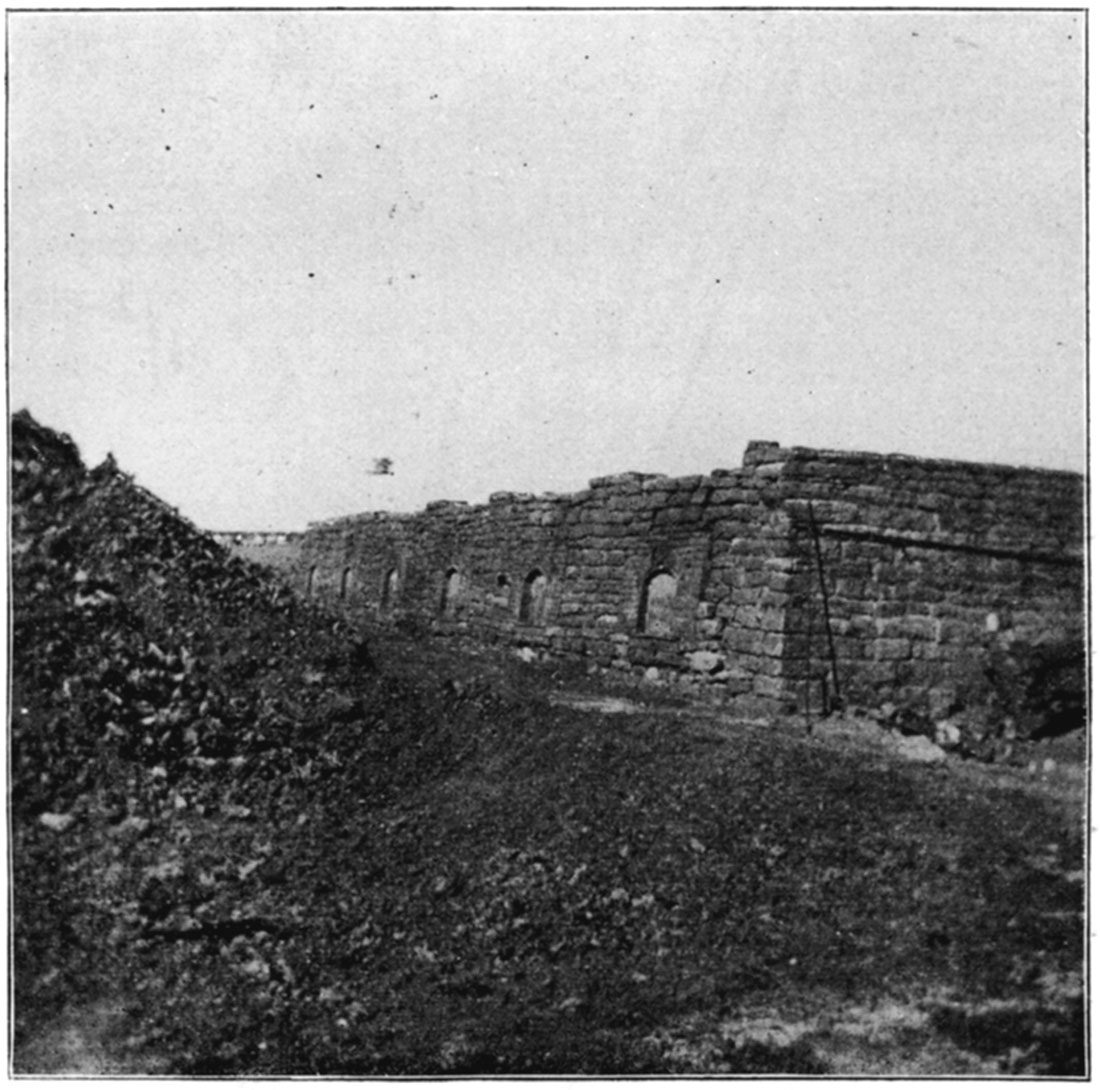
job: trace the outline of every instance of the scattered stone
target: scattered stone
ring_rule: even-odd
[[[938,763],[946,760],[947,754],[941,747],[923,735],[913,735],[900,738],[897,743],[897,752],[907,759],[920,763]]]
[[[262,982],[270,979],[270,968],[266,962],[261,958],[257,956],[250,959],[239,967],[241,972],[248,976],[256,978]]]
[[[946,751],[959,747],[962,740],[962,732],[959,726],[952,720],[944,720],[935,724],[935,743]]]
[[[897,713],[897,706],[891,702],[886,702],[870,713],[870,718],[874,719],[882,723],[890,723],[895,717]]]
[[[152,823],[150,819],[135,815],[130,815],[109,830],[111,835],[119,836],[132,833],[139,837],[148,831]]]
[[[75,821],[75,816],[72,814],[57,814],[48,812],[40,815],[39,820],[40,824],[53,831],[60,833],[66,831]]]

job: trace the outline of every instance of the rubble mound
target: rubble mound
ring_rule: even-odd
[[[207,772],[210,760],[244,756],[282,744],[290,721],[309,717],[321,701],[301,696],[327,678],[345,692],[367,692],[374,685],[368,648],[345,625],[310,608],[260,568],[236,558],[107,460],[88,472],[71,440],[42,426],[25,411],[14,415],[11,428],[13,660],[12,801],[17,816],[65,811],[90,790],[109,784],[119,814],[156,805],[197,766]]]
[[[25,410],[11,418],[12,634],[10,761],[17,1003],[24,1013],[68,1002],[91,945],[70,938],[101,910],[117,922],[118,903],[99,886],[78,886],[53,841],[63,832],[68,845],[112,846],[102,865],[128,861],[127,838],[170,842],[181,820],[279,817],[307,796],[381,806],[407,785],[440,774],[461,758],[461,722],[477,707],[477,696],[379,676],[361,635],[298,597],[264,569],[234,556],[118,468],[111,457],[89,471],[70,438],[42,426]],[[61,957],[56,945],[66,933],[75,947]]]

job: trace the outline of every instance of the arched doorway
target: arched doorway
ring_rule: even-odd
[[[665,636],[673,634],[674,611],[673,607],[677,589],[677,578],[668,570],[660,570],[651,574],[644,584],[638,618],[638,630],[644,633]]]
[[[545,619],[546,593],[548,581],[544,573],[538,569],[534,569],[527,575],[522,588],[519,606],[519,622],[525,624],[542,624]]]
[[[451,567],[445,572],[439,612],[446,618],[455,618],[460,614],[462,605],[463,581],[461,574],[457,568]]]
[[[381,607],[383,611],[387,611],[393,608],[396,601],[398,589],[398,570],[395,568],[390,568],[386,573],[383,580],[381,591]]]
[[[501,614],[507,614],[512,600],[512,581],[506,572],[499,572],[496,577],[495,586],[495,591],[492,596],[491,601],[494,610]]]

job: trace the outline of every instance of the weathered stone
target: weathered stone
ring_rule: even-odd
[[[693,672],[711,674],[716,673],[724,668],[724,660],[722,656],[712,651],[701,651],[691,652],[687,657],[688,666]]]
[[[76,820],[74,815],[70,813],[63,814],[46,812],[39,815],[39,823],[52,831],[60,833],[65,832]]]
[[[872,642],[872,654],[873,658],[880,661],[904,659],[909,657],[911,652],[911,646],[909,641],[904,639],[877,639]]]
[[[494,493],[488,505],[472,506],[444,501],[414,515],[372,514],[314,524],[304,533],[248,541],[250,560],[266,556],[305,591],[350,615],[414,618],[443,633],[468,632],[480,639],[513,641],[528,579],[545,578],[545,611],[521,629],[526,646],[622,664],[628,647],[636,674],[651,666],[683,673],[697,688],[714,675],[691,667],[694,653],[721,654],[732,676],[764,679],[759,696],[788,699],[797,674],[827,665],[824,606],[845,683],[879,697],[948,684],[961,650],[968,653],[991,636],[1031,639],[1080,630],[1083,595],[1081,479],[1079,475],[772,446],[751,447],[742,469],[679,480],[633,473],[594,479],[592,489],[571,495]],[[677,584],[667,604],[668,643],[634,646],[649,580],[659,568]],[[819,540],[807,532],[808,503],[812,501]],[[223,535],[223,543],[245,555],[246,541]],[[986,631],[986,618],[996,612],[999,632]]]
[[[912,735],[899,738],[896,744],[897,752],[906,759],[920,763],[938,763],[946,760],[947,754],[941,747],[923,735]]]

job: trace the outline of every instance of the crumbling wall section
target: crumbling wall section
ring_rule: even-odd
[[[595,479],[585,491],[569,495],[495,493],[484,506],[440,501],[412,515],[369,514],[312,525],[299,541],[296,577],[305,592],[338,604],[351,614],[411,621],[434,632],[516,647],[525,655],[553,655],[586,660],[601,672],[770,707],[818,711],[838,699],[869,702],[947,685],[960,655],[991,637],[1039,640],[1083,633],[1083,486],[1077,474],[751,443],[741,467],[681,478],[633,472]]]
[[[416,620],[440,634],[464,634],[488,643],[503,643],[533,655],[547,654],[587,660],[603,672],[728,696],[746,696],[772,700],[781,695],[784,561],[789,522],[779,506],[767,500],[767,480],[748,468],[682,478],[632,472],[593,480],[586,491],[570,495],[494,494],[486,506],[439,502],[414,515],[367,515],[312,525],[304,537],[298,577],[305,592],[339,603],[348,613]]]

